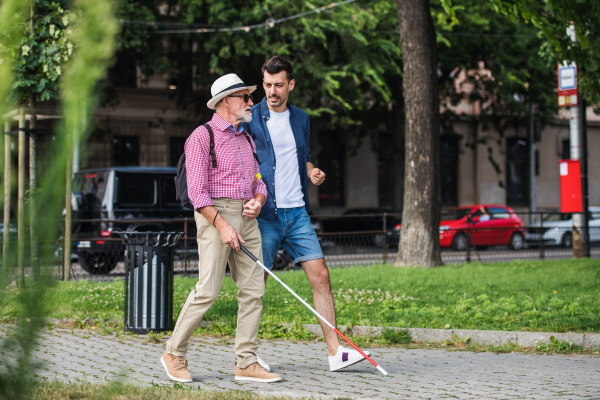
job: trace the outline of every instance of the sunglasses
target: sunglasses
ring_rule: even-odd
[[[244,102],[244,103],[248,104],[246,103],[250,102],[248,101],[253,99],[252,95],[248,94],[245,94],[241,95],[229,95],[226,97],[242,97]]]

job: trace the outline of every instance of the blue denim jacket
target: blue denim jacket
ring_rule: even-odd
[[[260,103],[252,107],[252,122],[241,124],[245,130],[250,133],[256,144],[256,150],[261,163],[260,170],[263,182],[267,185],[268,195],[261,211],[260,216],[267,219],[277,219],[277,212],[275,192],[275,176],[276,160],[274,151],[270,136],[267,127],[267,122],[270,118],[270,114],[265,97]],[[288,103],[288,107],[290,111],[290,123],[296,143],[300,179],[306,210],[310,213],[310,208],[308,190],[308,183],[306,163],[311,160],[309,139],[310,131],[310,123],[309,116],[302,110]]]

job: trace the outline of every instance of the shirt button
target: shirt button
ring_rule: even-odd
[[[272,168],[275,169],[275,167]]]

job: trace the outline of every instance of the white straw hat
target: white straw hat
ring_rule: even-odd
[[[207,102],[207,107],[214,110],[216,105],[220,100],[228,95],[241,90],[248,89],[251,93],[255,90],[257,86],[246,86],[244,82],[235,74],[231,73],[223,76],[217,79],[213,84],[211,88],[211,93],[213,97]]]

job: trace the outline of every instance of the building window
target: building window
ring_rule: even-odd
[[[458,152],[458,138],[450,135],[442,135],[440,138],[440,166],[441,188],[441,193],[442,205],[453,206],[458,205],[458,161],[459,157]]]
[[[134,54],[123,52],[117,54],[116,60],[117,59],[116,63],[109,71],[109,76],[110,80],[116,87],[127,88],[137,88],[137,70],[136,55]]]
[[[345,163],[345,148],[339,139],[336,132],[322,132],[319,137],[322,150],[319,154],[319,168],[323,170],[327,175],[327,184],[319,185],[319,201],[320,207],[337,206],[344,206],[344,183],[345,171],[344,167]]]
[[[178,162],[180,158],[184,152],[184,148],[187,137],[170,137],[170,155],[169,166],[177,166]]]
[[[506,167],[506,183],[507,205],[527,205],[529,198],[529,148],[527,140],[522,138],[507,138]]]
[[[113,138],[114,152],[114,166],[138,166],[140,153],[139,148],[139,137],[135,136],[116,136]]]
[[[570,139],[563,139],[562,142],[562,158],[563,160],[567,160],[571,159],[570,148]]]
[[[539,150],[535,150],[535,175],[538,176],[540,175],[540,159]]]

